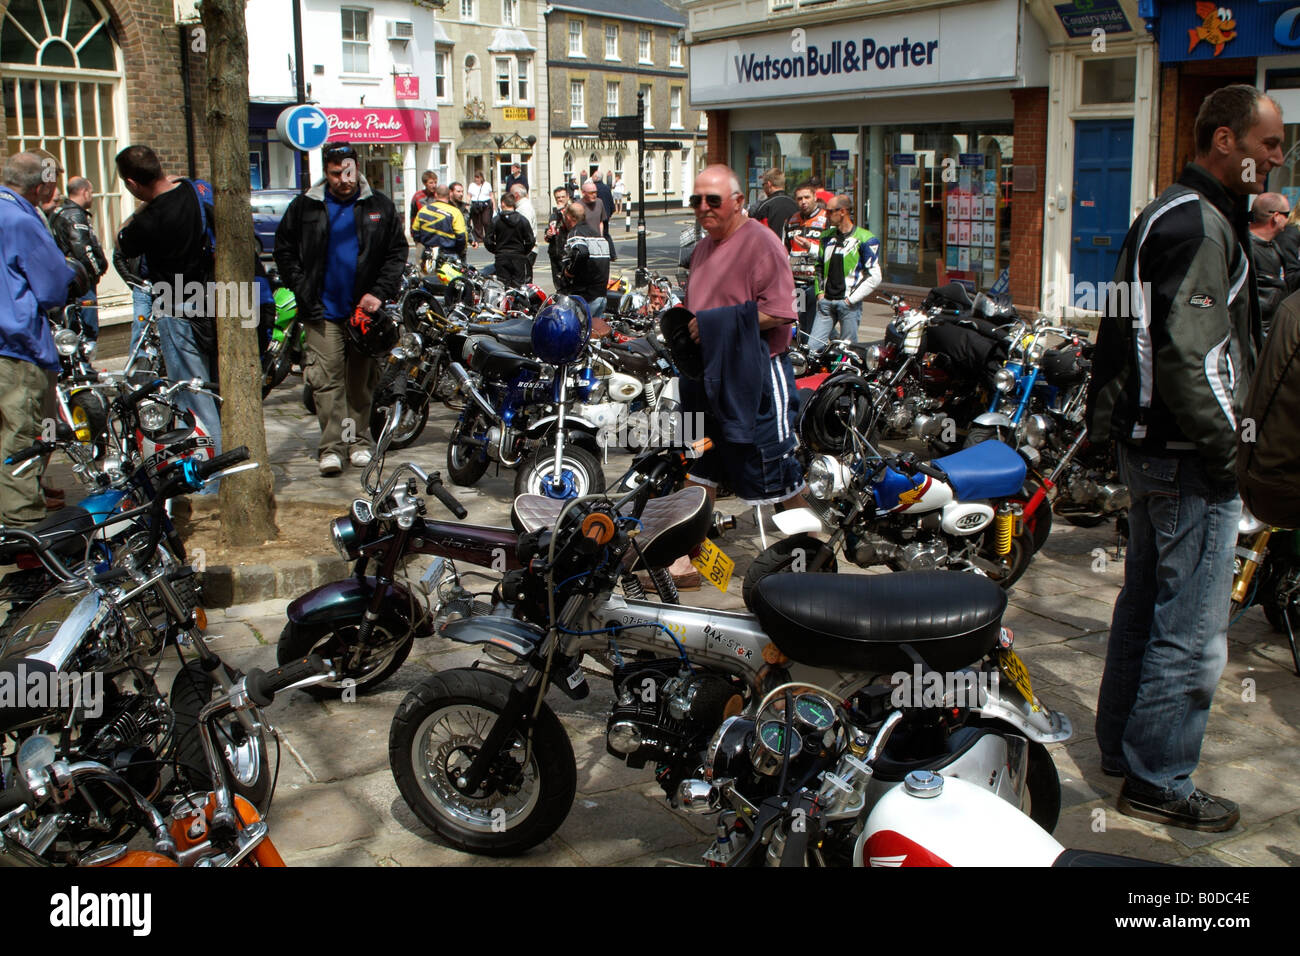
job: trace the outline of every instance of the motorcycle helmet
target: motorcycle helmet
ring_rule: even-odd
[[[802,407],[798,416],[797,432],[815,453],[836,456],[843,454],[850,449],[849,425],[854,423],[861,431],[868,425],[872,404],[872,395],[870,386],[866,379],[853,372],[842,372],[827,378]]]
[[[399,336],[399,321],[390,310],[382,307],[370,315],[358,307],[345,325],[345,330],[351,345],[363,354],[373,358],[379,358],[385,355],[397,344]]]
[[[692,312],[684,307],[678,306],[666,310],[660,318],[660,330],[673,361],[682,376],[694,380],[703,379],[705,363],[700,345],[693,340],[689,331],[689,325],[694,316]]]
[[[585,347],[591,331],[591,316],[585,300],[578,296],[560,295],[539,312],[532,326],[531,335],[534,356],[542,361],[555,365],[570,363],[578,358]]]

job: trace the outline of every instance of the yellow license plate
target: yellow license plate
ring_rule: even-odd
[[[700,547],[698,554],[691,558],[691,563],[700,571],[702,576],[722,592],[726,591],[734,569],[734,562],[713,542],[706,539]]]
[[[1011,649],[1007,648],[999,650],[997,662],[999,669],[1004,677],[1009,680],[1024,699],[1031,704],[1034,713],[1040,710],[1040,706],[1033,694],[1030,677],[1027,668],[1017,654]]]

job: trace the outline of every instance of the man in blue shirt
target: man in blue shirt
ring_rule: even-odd
[[[0,349],[0,461],[39,439],[43,399],[50,382],[46,371],[58,372],[59,362],[45,311],[66,305],[74,276],[36,207],[54,197],[55,179],[37,154],[27,152],[11,155],[5,162],[0,193]],[[0,464],[0,521],[7,525],[31,525],[45,518],[44,502],[35,469],[18,479],[11,468]]]
[[[374,360],[349,347],[345,324],[358,308],[370,315],[398,293],[408,251],[404,222],[389,198],[372,188],[358,170],[356,151],[349,144],[328,144],[323,151],[325,178],[291,202],[277,229],[274,256],[283,282],[293,291],[305,326],[307,355],[304,376],[313,391],[321,433],[317,451],[321,475],[340,474],[345,454],[354,467],[365,467],[372,455],[369,433],[370,406],[379,371]]]

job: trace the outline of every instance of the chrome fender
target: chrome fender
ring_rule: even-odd
[[[975,417],[972,422],[973,425],[988,427],[1003,428],[1014,430],[1015,426],[1010,417],[1002,413],[990,412],[986,412]]]
[[[1065,741],[1072,737],[1073,731],[1071,722],[1065,714],[1049,709],[1034,695],[1034,701],[1027,701],[1008,679],[979,681],[979,706],[975,709],[982,717],[1004,721],[1033,741],[1045,744]],[[985,671],[1001,677],[997,670]]]

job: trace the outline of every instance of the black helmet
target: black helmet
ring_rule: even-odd
[[[382,307],[371,314],[364,311],[359,306],[345,324],[345,330],[349,340],[354,347],[363,354],[373,358],[379,358],[385,355],[397,344],[400,333],[398,317],[389,309]]]
[[[850,422],[865,433],[872,407],[872,392],[868,381],[854,372],[842,372],[827,378],[804,405],[799,415],[797,430],[800,437],[815,453],[837,456],[849,450],[852,445],[847,434]]]
[[[682,306],[676,306],[665,311],[660,319],[660,330],[677,370],[683,377],[694,380],[701,380],[704,375],[704,359],[699,344],[692,339],[689,330],[690,321],[694,318],[694,313]]]

